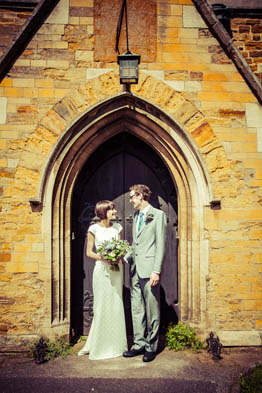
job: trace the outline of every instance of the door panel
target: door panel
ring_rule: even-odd
[[[92,220],[95,220],[94,213],[94,208],[97,201],[105,199],[113,200],[117,210],[117,220],[123,227],[123,237],[130,242],[132,241],[132,222],[133,208],[129,202],[129,187],[134,184],[147,184],[153,192],[150,201],[153,206],[162,209],[167,214],[168,222],[166,253],[163,271],[161,278],[163,304],[161,308],[163,322],[170,311],[172,315],[173,306],[177,301],[177,241],[176,237],[177,219],[177,212],[176,195],[173,183],[168,171],[157,154],[144,143],[130,134],[123,133],[112,138],[97,150],[88,161],[80,173],[74,189],[72,212],[72,225],[74,236],[72,243],[72,305],[71,310],[72,328],[76,334],[88,334],[92,317],[92,274],[95,262],[85,256],[85,242],[87,230]],[[128,267],[124,267],[124,295],[127,329],[128,334],[132,333]]]

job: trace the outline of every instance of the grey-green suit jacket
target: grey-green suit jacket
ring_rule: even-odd
[[[140,278],[149,278],[152,272],[161,273],[161,269],[165,250],[166,234],[166,216],[164,212],[151,206],[150,207],[144,219],[140,230],[137,234],[137,221],[139,214],[138,210],[134,213],[133,226],[132,231],[133,235],[132,254],[128,259],[129,264],[131,261],[131,273],[135,266],[135,268]]]

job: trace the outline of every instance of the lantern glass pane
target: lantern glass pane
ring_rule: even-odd
[[[134,78],[137,76],[138,62],[137,60],[121,60],[120,67],[120,76],[123,77],[127,77]]]
[[[139,65],[140,61],[140,56],[129,53],[125,53],[127,54],[120,55],[118,56],[118,60],[120,75],[120,83],[123,84],[137,84],[138,82]]]

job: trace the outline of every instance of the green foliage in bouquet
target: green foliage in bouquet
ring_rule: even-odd
[[[117,261],[125,255],[131,250],[129,243],[125,240],[111,239],[113,240],[105,240],[96,251],[105,259],[110,262],[111,266],[111,269],[115,271],[120,271]]]
[[[197,352],[202,348],[202,343],[197,337],[194,329],[179,321],[177,325],[170,324],[166,333],[166,341],[167,347],[171,350],[178,351],[180,350],[191,349]]]

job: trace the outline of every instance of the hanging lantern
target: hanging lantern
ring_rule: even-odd
[[[127,0],[123,0],[117,27],[116,38],[116,51],[118,54],[117,61],[119,65],[120,77],[120,84],[126,85],[127,90],[130,91],[129,85],[138,83],[138,66],[140,62],[140,57],[142,56],[133,53],[129,50],[128,35],[127,9]],[[122,24],[124,15],[125,13],[126,31],[126,45],[127,49],[126,53],[119,54],[119,42]]]
[[[139,68],[138,66],[140,62],[140,55],[135,54],[130,52],[131,51],[127,51],[126,53],[117,56],[117,61],[119,65],[120,77],[120,83],[123,84],[137,84],[138,82],[138,72]]]

